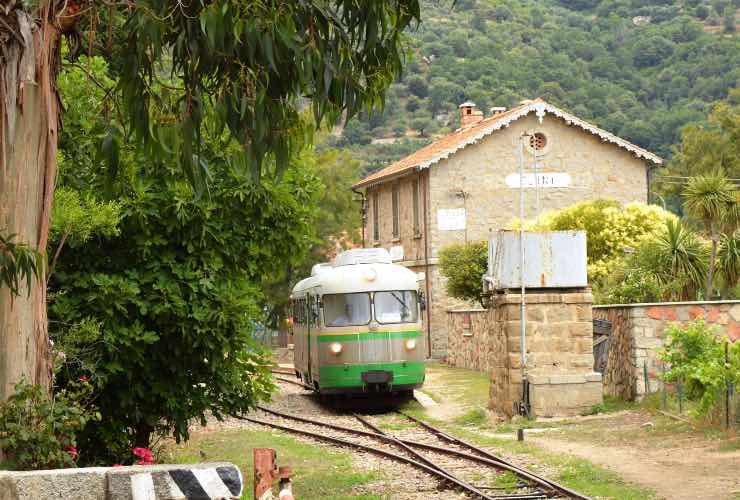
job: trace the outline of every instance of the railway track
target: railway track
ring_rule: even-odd
[[[532,500],[552,498],[589,499],[585,496],[566,487],[509,462],[487,451],[449,434],[421,420],[398,411],[398,416],[413,424],[414,430],[422,433],[422,440],[396,436],[384,431],[365,416],[354,415],[355,420],[371,430],[355,428],[282,412],[263,406],[258,406],[259,410],[273,418],[267,419],[243,415],[240,419],[337,445],[375,454],[397,462],[402,462],[437,478],[441,484],[463,491],[471,498]],[[469,464],[499,473],[507,471],[516,475],[519,481],[517,493],[493,494],[488,491],[493,487],[476,485],[460,476],[453,468],[459,469],[461,464]],[[439,458],[433,460],[428,456],[449,457],[453,465],[441,465]],[[302,383],[292,380],[277,379],[305,387]],[[429,442],[430,438],[437,443]]]

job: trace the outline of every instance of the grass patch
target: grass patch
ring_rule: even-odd
[[[612,472],[596,466],[585,460],[571,458],[563,460],[558,480],[562,484],[572,489],[593,497],[604,498],[610,498],[622,500],[648,500],[656,497],[650,490],[628,483]]]
[[[445,381],[442,386],[435,387],[442,399],[446,398],[451,399],[460,404],[472,406],[480,404],[482,400],[487,401],[489,392],[490,382],[490,378],[488,374],[462,368],[446,366],[440,363],[432,362],[427,364],[426,368],[428,373],[432,378],[439,377]],[[427,384],[422,390],[428,393],[429,385]],[[435,401],[440,402],[431,393],[430,395]]]
[[[594,406],[582,415],[591,415],[620,412],[618,411],[632,410],[640,408],[640,403],[629,401],[609,395],[604,395],[602,403]]]
[[[263,447],[276,449],[279,466],[291,466],[293,470],[293,490],[297,498],[317,498],[337,500],[353,499],[378,500],[387,497],[372,495],[357,496],[351,494],[354,487],[376,480],[381,476],[374,472],[360,472],[353,469],[350,453],[300,442],[280,432],[241,430],[215,432],[207,434],[194,434],[188,442],[178,445],[172,444],[167,451],[167,461],[173,463],[193,463],[203,461],[200,453],[204,453],[207,461],[228,461],[237,465],[241,470],[245,481],[244,498],[251,498],[252,494],[253,470],[252,449]]]
[[[474,408],[461,415],[455,418],[454,422],[459,425],[474,426],[483,426],[488,424],[488,416],[486,412],[483,408]]]
[[[517,490],[520,482],[520,478],[510,471],[506,471],[502,473],[495,476],[492,486],[503,489],[507,493]]]

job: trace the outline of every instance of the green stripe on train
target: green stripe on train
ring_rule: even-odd
[[[341,334],[317,334],[317,340],[319,343],[332,342],[352,341],[363,340],[392,339],[413,338],[421,336],[421,331],[406,331],[404,332],[370,332]]]
[[[364,384],[361,376],[363,372],[374,370],[392,371],[394,375],[392,385],[421,384],[424,380],[425,364],[422,362],[392,362],[390,363],[356,364],[348,365],[325,365],[320,367],[319,372],[320,379],[319,383],[322,388],[345,387],[362,387]]]

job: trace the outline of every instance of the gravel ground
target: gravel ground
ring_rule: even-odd
[[[356,487],[354,491],[359,495],[385,492],[390,498],[399,500],[454,499],[471,498],[458,490],[451,489],[436,477],[407,464],[366,452],[352,450],[353,466],[358,470],[378,473],[379,480]],[[346,409],[339,409],[335,406],[322,404],[316,395],[293,384],[279,382],[279,391],[267,406],[273,410],[356,429],[369,430]],[[452,474],[493,496],[504,494],[504,491],[495,487],[495,477],[502,472],[485,466],[447,455],[424,451],[423,455]],[[399,415],[391,417],[372,412],[362,411],[361,416],[379,426],[391,426],[393,430],[385,431],[395,437],[466,451],[459,447],[443,441]],[[261,411],[256,411],[251,416],[276,423],[353,441],[373,448],[377,448],[414,458],[395,445],[295,421],[278,417]],[[220,430],[237,428],[260,429],[265,427],[238,419],[230,419],[220,422],[213,420],[209,421],[206,429],[200,428],[199,432],[212,432]],[[308,437],[291,435],[297,440],[321,447],[334,448],[336,446]],[[546,471],[536,469],[531,463],[523,462],[512,457],[504,457],[539,474],[546,474]],[[525,486],[515,492],[524,493],[533,491]]]

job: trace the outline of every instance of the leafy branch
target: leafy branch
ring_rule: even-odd
[[[23,243],[14,242],[15,234],[6,235],[0,234],[0,286],[6,286],[10,289],[11,297],[19,296],[22,283],[25,279],[27,296],[30,292],[33,277],[39,278],[44,271],[45,263],[45,258],[38,251]]]

